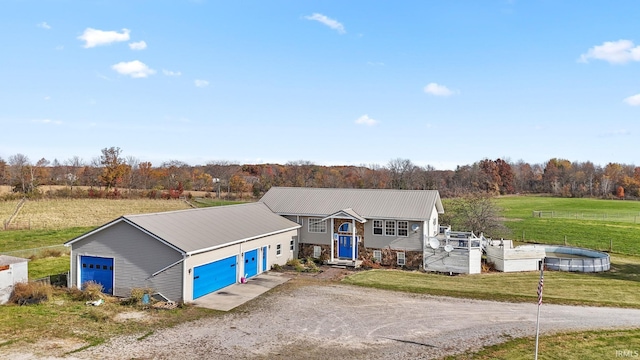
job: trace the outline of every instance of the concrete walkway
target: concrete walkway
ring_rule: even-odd
[[[253,299],[273,288],[288,281],[290,278],[280,273],[270,272],[262,273],[250,279],[244,284],[237,283],[229,286],[217,291],[199,298],[192,302],[193,305],[216,310],[227,311],[243,304],[248,301]]]

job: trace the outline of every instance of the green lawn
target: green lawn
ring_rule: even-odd
[[[18,230],[0,231],[0,252],[8,252],[18,250],[29,249],[57,245],[62,245],[63,243],[95,228],[96,227],[77,227],[58,230]]]
[[[374,270],[355,273],[345,278],[343,282],[356,285],[407,292],[477,299],[520,302],[535,302],[537,298],[536,290],[539,277],[539,272],[507,273],[491,273],[468,275],[449,276],[438,274],[389,270]],[[546,271],[545,276],[544,303],[640,308],[640,257],[614,256],[612,258],[612,271],[603,273],[593,274]]]
[[[539,343],[539,359],[590,360],[625,358],[635,359],[640,357],[640,329],[632,330],[618,330],[594,331],[556,334],[548,336],[541,336]],[[535,347],[535,337],[529,337],[510,340],[504,343],[487,347],[479,351],[447,357],[446,360],[468,359],[483,360],[523,360],[533,359]]]
[[[50,257],[39,259],[31,260],[28,264],[28,275],[30,280],[42,278],[50,275],[54,275],[68,272],[70,269],[70,258],[68,254],[62,256],[56,257]]]
[[[511,196],[496,199],[496,203],[502,210],[506,225],[512,232],[512,239],[522,241],[555,244],[564,244],[565,236],[568,245],[590,248],[600,250],[609,250],[611,243],[613,253],[640,255],[640,224],[626,221],[616,221],[615,219],[599,220],[540,218],[531,216],[533,211],[561,211],[606,214],[627,213],[640,213],[640,202],[634,201],[558,198],[535,196]]]

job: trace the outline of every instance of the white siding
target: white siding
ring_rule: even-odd
[[[0,305],[6,303],[9,299],[13,290],[15,284],[29,281],[28,280],[28,266],[27,260],[23,262],[9,264],[9,269],[0,271]]]
[[[199,266],[232,256],[237,255],[237,261],[236,265],[238,270],[236,277],[237,283],[244,272],[244,262],[242,258],[244,253],[258,248],[259,257],[258,262],[259,273],[262,273],[262,257],[261,248],[267,245],[267,270],[271,269],[274,264],[285,265],[287,261],[293,258],[295,254],[288,250],[291,239],[297,236],[297,230],[289,231],[260,238],[241,243],[228,246],[207,252],[194,255],[187,258],[184,265],[185,267],[183,278],[184,287],[183,292],[183,297],[185,302],[193,301],[193,268]],[[282,252],[280,256],[276,255],[276,244],[282,244]]]

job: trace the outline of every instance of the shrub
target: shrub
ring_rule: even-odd
[[[382,267],[380,263],[373,261],[370,259],[364,259],[361,264],[361,267],[364,269],[378,269]]]
[[[10,298],[10,302],[20,305],[38,304],[44,301],[47,301],[52,297],[53,289],[51,285],[41,282],[30,282],[26,283],[19,283],[15,284],[12,294]]]
[[[83,284],[83,290],[76,288],[72,288],[68,290],[68,294],[70,295],[73,300],[80,301],[94,301],[100,299],[104,299],[105,296],[102,292],[104,287],[100,284],[92,281],[88,281]]]
[[[39,255],[40,258],[55,257],[59,257],[63,255],[63,252],[59,249],[44,249]]]

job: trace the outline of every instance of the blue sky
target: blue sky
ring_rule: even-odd
[[[486,158],[540,163],[554,157],[605,165],[609,162],[637,163],[640,128],[640,6],[637,1],[602,2],[495,0],[477,1],[143,1],[3,0],[0,4],[0,157],[5,159],[20,152],[34,162],[43,157],[62,162],[76,155],[89,162],[105,147],[121,147],[123,154],[156,164],[174,159],[194,165],[220,160],[256,163],[308,160],[318,164],[385,164],[393,158],[407,158],[419,165],[432,165],[439,169],[450,169]]]

